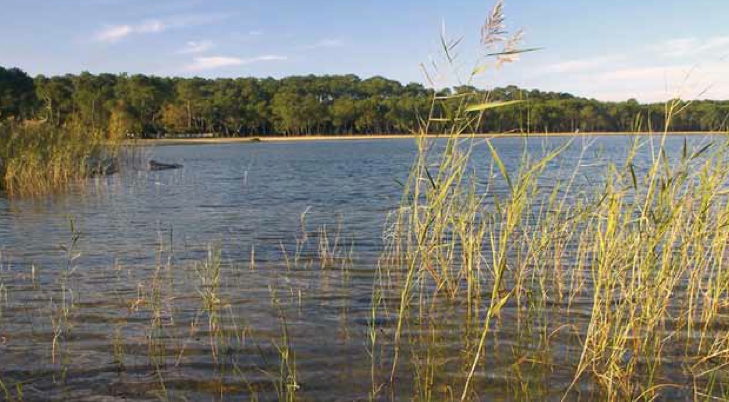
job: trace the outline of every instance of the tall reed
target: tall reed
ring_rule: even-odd
[[[34,196],[60,190],[79,180],[96,175],[111,173],[117,169],[118,141],[107,138],[105,133],[86,128],[68,127],[59,128],[48,125],[27,123],[23,124],[0,122],[0,191],[4,191],[12,195],[27,195]]]
[[[711,143],[692,149],[686,142],[678,155],[665,145],[671,122],[689,103],[677,99],[666,103],[665,120],[669,124],[657,136],[635,137],[623,161],[607,163],[597,186],[576,183],[587,148],[579,149],[576,168],[557,181],[544,177],[548,167],[554,169],[580,145],[570,140],[534,156],[525,150],[517,168],[502,160],[496,140],[474,137],[486,110],[514,105],[519,101],[495,101],[477,93],[459,90],[435,93],[429,115],[423,118],[416,136],[417,152],[399,209],[391,216],[386,237],[389,241],[381,262],[388,272],[379,292],[398,295],[379,309],[384,316],[393,310],[397,319],[392,334],[391,384],[406,372],[415,372],[416,400],[431,400],[439,376],[447,389],[459,389],[457,400],[479,399],[474,381],[488,371],[489,361],[498,357],[487,353],[488,339],[515,326],[519,338],[532,339],[542,357],[514,356],[514,373],[524,364],[549,364],[549,359],[557,359],[572,369],[574,381],[562,391],[565,399],[579,399],[579,390],[590,389],[600,400],[617,401],[651,400],[680,391],[705,398],[726,397],[726,369],[729,365],[727,245],[729,241],[729,168],[726,163],[728,143]],[[449,81],[468,86],[492,67],[511,61],[525,50],[518,48],[522,32],[507,37],[502,5],[499,1],[483,25],[478,63],[465,80],[459,78],[461,40],[441,36],[444,66],[436,66],[437,74],[450,69],[456,76]],[[429,343],[413,334],[434,333],[440,305],[453,305],[463,325],[458,358],[461,374],[437,375],[431,347],[417,348]],[[665,362],[680,356],[689,390],[666,376]],[[579,354],[556,356],[548,351],[560,337],[579,340]],[[491,156],[486,174],[474,168],[474,148],[481,146]],[[574,307],[575,300],[590,300],[589,320],[580,319],[585,309]],[[410,343],[413,360],[402,367],[402,348]],[[636,154],[648,154],[650,163],[639,167]],[[642,116],[636,117],[636,129],[642,130]],[[504,325],[503,310],[514,322]],[[431,134],[445,137],[434,141]],[[437,75],[426,70],[427,78]],[[494,57],[494,64],[483,62]]]

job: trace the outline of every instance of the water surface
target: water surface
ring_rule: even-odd
[[[381,250],[387,213],[397,207],[416,149],[412,140],[372,140],[356,141],[280,142],[158,147],[145,151],[147,158],[184,165],[182,170],[154,172],[140,170],[90,181],[67,192],[38,199],[10,199],[0,196],[0,285],[0,336],[0,381],[25,384],[25,400],[236,400],[254,395],[263,400],[277,400],[276,379],[280,374],[284,328],[296,353],[297,393],[302,400],[367,400],[372,391],[370,377],[371,356],[367,348],[373,279]],[[550,164],[540,182],[547,190],[558,181],[574,180],[576,187],[599,188],[609,162],[621,162],[631,144],[629,136],[576,138],[562,156]],[[206,288],[199,264],[220,249],[224,280],[218,295],[222,302],[221,315],[227,341],[214,357],[208,340],[211,330],[208,314],[201,308],[200,295]],[[544,138],[501,138],[493,141],[509,171],[517,173],[524,151],[537,156],[568,142],[569,137]],[[497,363],[480,380],[485,400],[509,400],[510,390],[503,367]],[[472,166],[486,184],[489,173],[495,175],[487,146],[476,145]],[[72,305],[61,336],[58,325],[66,294],[59,284],[64,272],[70,272],[67,277]],[[553,389],[565,389],[572,375],[555,368],[549,376]],[[338,257],[331,267],[322,266],[317,258],[323,243]],[[650,164],[652,155],[647,141],[635,163],[639,171]],[[410,385],[375,398],[410,400]],[[670,137],[667,146],[677,156],[684,145],[683,137]],[[399,381],[412,384],[414,376],[405,365]],[[460,331],[458,322],[443,321],[443,331]],[[688,144],[695,148],[710,140],[691,136]],[[579,347],[565,342],[564,353],[579,353]],[[517,344],[506,329],[502,346]],[[503,181],[487,191],[506,193]],[[78,239],[69,258],[68,248],[73,242],[72,224]],[[548,386],[544,398],[560,400],[561,393],[550,394]],[[383,332],[392,330],[389,323],[383,320]],[[221,369],[220,360],[230,364]],[[579,164],[579,174],[571,176]]]

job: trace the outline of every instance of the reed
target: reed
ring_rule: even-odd
[[[12,195],[33,196],[49,193],[67,188],[71,184],[92,176],[112,173],[118,169],[117,157],[119,149],[119,141],[107,137],[105,133],[84,128],[66,127],[59,128],[43,124],[20,124],[0,122],[0,190]]]
[[[212,356],[215,362],[218,361],[220,342],[223,338],[223,329],[221,326],[221,311],[222,303],[219,297],[221,273],[221,250],[219,246],[209,247],[207,259],[201,264],[197,265],[195,269],[199,278],[199,286],[197,290],[201,300],[201,306],[200,311],[206,313],[208,320],[208,326],[209,340]]]
[[[573,368],[573,383],[564,390],[563,400],[580,399],[576,389],[593,389],[594,397],[609,401],[655,400],[683,388],[664,376],[665,360],[679,358],[691,367],[686,373],[699,400],[725,394],[725,380],[719,379],[728,365],[726,311],[729,278],[726,272],[729,217],[727,143],[712,143],[692,149],[686,144],[678,157],[665,147],[671,121],[691,103],[677,99],[666,103],[664,131],[658,135],[635,139],[624,161],[608,163],[598,190],[574,185],[582,164],[563,176],[565,180],[545,186],[545,168],[559,163],[566,151],[579,147],[572,140],[534,156],[525,152],[516,170],[501,159],[495,139],[478,140],[475,129],[487,110],[511,106],[518,102],[495,102],[476,93],[452,91],[434,95],[430,111],[416,134],[417,152],[400,206],[390,219],[387,248],[381,260],[392,280],[381,283],[382,293],[398,295],[391,306],[397,321],[390,341],[392,345],[391,384],[397,384],[398,375],[415,372],[414,400],[431,400],[439,376],[447,389],[460,388],[459,401],[479,399],[474,381],[488,371],[489,360],[497,358],[486,349],[505,328],[502,313],[507,309],[520,339],[533,341],[535,351],[514,358],[513,373],[520,373],[523,365],[550,364],[550,355]],[[470,85],[478,76],[526,51],[518,48],[521,32],[507,37],[502,6],[499,2],[483,24],[479,62],[464,80],[458,74],[462,61],[457,60],[462,40],[441,36],[444,66],[436,66],[437,72],[454,71],[451,81]],[[444,368],[433,364],[438,342],[405,334],[434,333],[432,321],[439,319],[434,305],[454,305],[465,328],[459,348],[461,375],[436,372]],[[582,348],[575,356],[553,356],[549,345],[560,337],[577,338]],[[475,147],[484,147],[490,156],[488,175],[474,169],[472,157]],[[590,319],[582,324],[572,304],[576,300],[591,300]],[[401,369],[402,348],[410,343],[428,348],[410,347],[412,361]],[[647,166],[635,166],[635,154],[649,151],[652,162]],[[567,309],[548,307],[558,301],[566,301]],[[582,160],[590,144],[583,144],[578,160]],[[640,116],[636,118],[637,131],[643,129]],[[442,140],[432,140],[431,134],[441,134]],[[482,62],[493,57],[493,65]]]

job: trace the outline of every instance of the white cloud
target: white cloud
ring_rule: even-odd
[[[565,73],[579,73],[591,71],[609,66],[613,66],[615,62],[623,60],[624,56],[603,56],[601,57],[569,60],[547,65],[538,70],[541,72],[546,73],[562,74]]]
[[[193,62],[185,66],[184,70],[190,72],[209,70],[217,69],[227,67],[248,65],[259,62],[274,61],[280,61],[287,60],[288,57],[276,55],[265,55],[251,58],[242,58],[222,56],[200,57],[193,58]]]
[[[250,37],[251,36],[259,36],[263,35],[263,31],[261,30],[253,30],[249,32]]]
[[[98,32],[95,37],[98,42],[107,42],[111,43],[119,41],[131,35],[136,34],[156,33],[163,32],[171,26],[160,20],[147,20],[138,24],[132,25],[127,24],[123,25],[110,26]]]
[[[719,99],[729,98],[729,77],[725,72],[729,70],[729,36],[717,36],[708,39],[684,38],[676,39],[640,48],[628,49],[622,55],[597,55],[593,57],[555,62],[534,70],[533,78],[540,78],[539,83],[535,86],[544,86],[544,80],[549,79],[546,85],[556,89],[608,101],[618,101],[633,98],[646,102],[661,102],[677,97],[684,99],[708,98]],[[678,60],[680,56],[689,61]]]
[[[133,33],[134,29],[128,25],[121,25],[117,26],[112,26],[105,29],[97,33],[96,39],[101,42],[115,42]]]
[[[147,20],[135,28],[138,33],[157,33],[162,32],[167,29],[171,27],[172,25],[163,22],[159,20]]]
[[[189,54],[202,53],[213,48],[215,44],[211,41],[188,41],[183,48],[178,51],[179,54]]]
[[[258,57],[252,59],[248,59],[249,62],[266,61],[282,61],[287,60],[287,56],[269,55],[266,55]],[[251,63],[246,63],[249,64]]]
[[[729,52],[729,36],[718,36],[705,39],[700,39],[693,37],[672,39],[651,47],[665,57],[689,57],[706,55],[723,56]]]
[[[604,70],[571,78],[570,82],[561,85],[569,85],[574,87],[573,91],[591,96],[601,100],[618,101],[634,98],[646,102],[662,102],[673,98],[690,99],[707,98],[722,99],[729,98],[729,80],[724,73],[729,67],[729,63],[723,62],[711,62],[698,65],[679,65],[675,64],[634,66]]]
[[[690,75],[691,69],[689,66],[649,66],[645,67],[634,67],[618,69],[611,71],[599,73],[594,77],[600,80],[607,81],[623,81],[623,82],[648,80],[652,81],[661,80],[675,82],[685,78]]]
[[[217,56],[213,56],[211,57],[200,57],[194,58],[193,62],[185,67],[185,70],[190,71],[198,71],[214,69],[231,66],[238,66],[244,63],[243,59],[233,57]]]
[[[221,19],[226,16],[218,14],[202,14],[198,15],[177,16],[164,19],[148,19],[135,24],[110,25],[98,31],[94,36],[95,40],[99,42],[110,43],[117,42],[132,35],[139,34],[147,34],[160,33],[170,29],[181,28],[210,23]]]

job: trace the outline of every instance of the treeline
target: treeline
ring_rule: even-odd
[[[0,119],[41,121],[58,127],[76,124],[98,130],[105,130],[111,136],[141,135],[151,137],[182,133],[214,133],[220,136],[406,133],[416,129],[420,119],[427,118],[434,92],[416,83],[405,84],[380,77],[361,79],[354,75],[328,76],[296,76],[278,80],[273,78],[201,79],[168,78],[142,75],[82,74],[51,77],[39,76],[32,78],[19,69],[0,68]],[[664,125],[665,106],[661,104],[641,104],[634,100],[622,102],[602,102],[561,93],[526,90],[510,86],[491,90],[490,100],[525,100],[520,105],[487,111],[477,130],[484,132],[573,132],[577,130],[601,132],[634,131],[638,120],[641,130],[660,130]],[[678,131],[705,131],[726,130],[729,113],[729,101],[696,101],[672,120],[672,129]],[[475,91],[471,86],[443,90],[442,95]],[[437,113],[441,118],[449,115],[449,103],[445,102]]]

